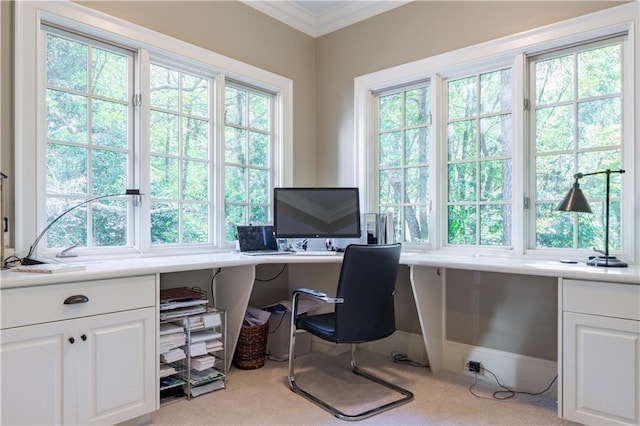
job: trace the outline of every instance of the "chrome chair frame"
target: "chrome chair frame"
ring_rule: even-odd
[[[402,397],[390,402],[356,414],[348,414],[340,410],[307,391],[299,387],[295,379],[295,342],[297,330],[298,303],[301,296],[310,298],[330,304],[339,304],[344,303],[344,299],[330,297],[326,294],[305,288],[300,288],[293,292],[292,302],[291,331],[289,353],[289,359],[288,380],[290,389],[329,412],[337,418],[348,421],[355,421],[364,419],[410,402],[414,399],[413,393],[403,388],[359,368],[356,361],[356,343],[351,343],[351,369],[354,374],[362,377],[387,388],[402,395]]]

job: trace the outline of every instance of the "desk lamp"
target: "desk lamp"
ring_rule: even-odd
[[[22,265],[30,265],[48,263],[52,262],[45,259],[40,259],[33,256],[37,245],[46,233],[57,221],[70,212],[77,208],[96,200],[112,197],[125,195],[130,196],[138,197],[141,195],[139,189],[127,189],[124,194],[112,194],[95,197],[84,201],[66,210],[51,221],[37,237],[34,242],[30,247],[29,251],[26,257],[19,260]]]
[[[591,266],[612,267],[627,267],[628,265],[615,257],[609,255],[609,222],[610,210],[609,206],[610,202],[610,175],[613,173],[625,173],[625,169],[613,170],[607,169],[607,170],[589,173],[578,173],[574,174],[575,181],[573,186],[560,204],[557,209],[559,211],[593,213],[579,185],[579,179],[588,176],[602,174],[606,174],[605,222],[605,244],[603,256],[596,256],[590,259],[586,264]]]

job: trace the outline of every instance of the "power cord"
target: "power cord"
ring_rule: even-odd
[[[512,389],[501,383],[497,375],[490,370],[484,367],[482,367],[485,371],[492,375],[495,381],[503,390],[494,391],[491,398],[487,398],[477,394],[472,389],[477,385],[478,381],[478,376],[477,372],[474,372],[475,378],[474,383],[469,386],[469,392],[475,397],[482,399],[493,399],[501,401],[507,400],[514,397],[515,395],[520,394],[526,395],[535,396],[543,394],[549,390],[558,377],[557,374],[554,378],[544,390],[539,392],[516,391]],[[500,396],[505,393],[507,395]]]
[[[272,281],[279,277],[285,270],[287,266],[287,264],[284,264],[281,270],[274,276],[270,278],[266,279],[261,279],[255,278],[255,281],[260,282],[267,282]]]
[[[220,272],[221,272],[221,268],[217,268],[217,270],[212,276],[210,284],[211,290],[211,298],[212,306],[216,307],[215,303],[214,294],[215,296],[214,287],[215,279]]]
[[[393,351],[391,354],[394,363],[399,363],[412,366],[414,367],[429,368],[429,364],[425,364],[419,363],[410,359],[406,354]]]

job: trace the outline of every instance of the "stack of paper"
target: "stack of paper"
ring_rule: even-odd
[[[210,330],[200,330],[202,331],[192,332],[190,338],[192,343],[193,342],[198,342],[216,339],[220,338],[222,335],[221,333],[212,331]]]
[[[183,316],[190,315],[198,314],[206,311],[206,307],[203,305],[207,303],[205,299],[203,304],[199,304],[195,306],[190,306],[172,309],[164,310],[161,306],[160,316],[160,320],[162,321]]]
[[[215,390],[224,388],[225,384],[223,380],[218,380],[199,386],[191,387],[191,396],[196,397],[201,395]],[[185,391],[186,393],[186,388]]]
[[[177,347],[182,346],[186,343],[186,334],[183,332],[179,333],[176,333],[161,335],[159,340],[159,352],[162,353],[168,352],[170,350]]]
[[[206,348],[209,353],[215,352],[223,349],[223,347],[224,347],[222,342],[218,340],[211,340],[206,342]]]
[[[205,327],[211,327],[220,326],[221,324],[221,316],[220,312],[210,312],[202,315],[203,322]]]
[[[187,318],[183,318],[176,321],[173,323],[186,328],[196,329],[203,328],[209,328],[219,326],[222,324],[220,312],[208,312],[201,315],[194,315]]]
[[[209,368],[201,371],[197,371],[192,369],[190,373],[190,379],[192,384],[197,385],[201,383],[205,383],[212,380],[225,377],[224,374],[214,368]],[[187,378],[187,374],[181,374],[182,378]]]
[[[163,323],[161,324],[160,325],[160,329],[159,333],[161,336],[164,335],[174,333],[179,333],[184,331],[183,327],[180,326],[175,324],[167,323]]]
[[[176,369],[173,367],[169,365],[165,364],[161,364],[160,366],[160,370],[159,374],[160,378],[166,377],[176,373]]]
[[[165,353],[161,353],[160,357],[162,362],[169,363],[177,361],[186,358],[186,354],[182,348],[175,348]]]
[[[208,368],[212,368],[215,364],[216,358],[212,356],[207,355],[200,356],[191,358],[191,367],[199,371],[202,371]]]
[[[188,352],[189,356],[193,357],[195,356],[206,355],[207,353],[207,347],[205,341],[200,341],[202,342],[197,342],[191,343],[188,347]]]

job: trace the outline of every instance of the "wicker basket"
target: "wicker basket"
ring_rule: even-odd
[[[237,368],[245,370],[256,369],[263,367],[265,362],[268,333],[268,321],[263,324],[250,326],[243,325],[239,336],[233,360],[233,365]]]

